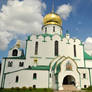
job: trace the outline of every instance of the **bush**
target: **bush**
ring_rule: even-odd
[[[31,91],[32,89],[32,87],[27,88]]]
[[[15,87],[16,90],[20,90],[20,88],[19,87]]]
[[[23,87],[20,89],[26,90],[28,89],[24,86],[25,87]]]
[[[47,88],[44,88],[44,92],[47,92]]]
[[[92,86],[90,86],[86,89],[88,90],[92,90]]]

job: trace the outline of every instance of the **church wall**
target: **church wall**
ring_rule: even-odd
[[[92,60],[85,60],[86,67],[91,68],[92,68]]]
[[[6,59],[6,61],[4,61],[5,65],[5,69],[4,73],[10,72],[18,70],[25,68],[25,60],[17,59]],[[19,65],[20,62],[24,62],[24,64],[21,68]],[[8,66],[8,62],[12,62],[12,66],[10,67]],[[5,64],[5,62],[6,62],[6,63]]]
[[[38,59],[38,65],[49,65],[49,64],[51,60],[50,58],[50,60],[47,58],[52,57],[53,58],[54,57],[53,52],[54,54],[53,48],[53,44],[52,46],[53,42],[50,38],[45,38],[48,39],[49,39],[49,41],[43,42],[44,41],[44,37],[40,36],[39,39],[35,39],[35,41],[33,37],[32,41],[28,41],[28,42],[27,46],[28,45],[27,49],[28,47],[27,52],[27,61],[30,61],[31,66],[32,65],[35,63],[33,62],[35,57]],[[38,41],[38,55],[35,55],[35,42]],[[51,48],[50,49],[50,47],[51,47]]]
[[[78,44],[76,46],[76,55],[78,56],[74,57],[74,58],[79,68],[80,67],[84,67],[84,57],[83,50],[83,46]]]
[[[53,87],[50,87],[56,90],[57,88],[56,79],[54,73],[52,73],[52,79],[51,77],[52,81],[52,84],[51,82],[52,86]]]
[[[92,87],[92,67],[90,70],[90,81],[91,79],[90,83]]]
[[[40,71],[36,70],[23,70],[21,71],[16,72],[8,74],[7,74],[5,79],[5,83],[4,87],[6,88],[17,87],[25,87],[23,86],[29,87],[33,87],[33,85],[36,85],[37,88],[48,88],[48,71],[38,70]],[[33,79],[33,73],[36,73],[37,75],[37,79]],[[16,82],[16,76],[20,77],[19,78],[19,80],[20,81]]]
[[[86,84],[86,87],[90,86],[90,79],[89,70],[87,69],[81,69],[83,68],[77,70],[79,71],[81,76],[81,81],[80,79],[81,83],[81,89],[82,87],[83,89]],[[85,74],[85,78],[84,79],[83,74]]]
[[[1,87],[3,74],[4,68],[4,60],[3,58],[1,65],[2,63],[1,68],[1,75],[0,78],[1,76],[0,81],[0,87]]]
[[[48,36],[44,38],[43,36],[38,37],[38,38],[37,40],[36,36],[32,36],[31,39],[31,41],[28,41],[27,48],[27,61],[30,61],[30,65],[31,63],[33,66],[34,62],[34,61],[35,56],[38,60],[38,65],[42,65],[46,64],[44,65],[49,65],[50,61],[55,58],[57,57],[54,55],[54,44],[56,43],[53,43],[57,40],[59,43],[59,49],[58,53],[59,51],[59,56],[65,56],[69,57],[68,56],[74,59],[78,65],[80,67],[84,67],[84,61],[83,50],[83,46],[79,44],[81,43],[80,40],[76,39],[74,43],[74,40],[73,39],[69,39],[69,40],[65,38],[62,39],[62,41],[59,35],[54,35],[52,38],[52,39]],[[38,55],[35,55],[35,42],[38,41]],[[74,57],[74,47],[72,46],[76,45],[76,57]],[[48,60],[47,58],[52,58]]]

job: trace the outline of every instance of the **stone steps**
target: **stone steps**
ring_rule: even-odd
[[[80,90],[75,91],[65,90],[61,90],[57,91],[53,91],[56,92],[85,92],[87,91],[83,90],[78,91]]]
[[[64,90],[54,91],[55,92],[87,92],[84,90],[79,90],[73,85],[63,85]]]
[[[73,85],[63,85],[64,90],[67,91],[76,91],[78,89]]]

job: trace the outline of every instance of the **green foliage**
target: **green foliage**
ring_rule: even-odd
[[[86,89],[89,90],[91,90],[92,92],[92,86],[90,86]]]
[[[32,91],[32,87],[27,88],[31,91]]]
[[[19,91],[21,89],[18,87],[14,88]]]
[[[83,88],[81,89],[86,91],[84,92],[92,92],[92,86],[87,87],[89,88]]]
[[[27,88],[25,87],[20,88],[23,90],[27,90]]]

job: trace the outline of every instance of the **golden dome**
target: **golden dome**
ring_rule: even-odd
[[[46,15],[43,20],[44,21],[44,25],[53,24],[55,24],[61,26],[62,25],[62,21],[59,15],[54,13],[50,13]]]

